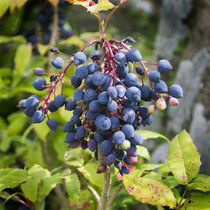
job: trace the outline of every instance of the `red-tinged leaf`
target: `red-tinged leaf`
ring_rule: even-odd
[[[143,203],[152,204],[150,205],[169,206],[170,208],[174,208],[176,204],[176,200],[173,193],[170,188],[166,185],[162,183],[162,182],[147,178],[137,178],[133,176],[129,175],[123,175],[123,180],[125,187],[129,194],[137,200]]]

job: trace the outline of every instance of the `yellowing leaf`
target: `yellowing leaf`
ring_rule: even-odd
[[[13,12],[23,6],[27,1],[28,0],[10,0],[10,12]]]
[[[49,47],[49,45],[44,45],[39,43],[38,46],[38,50],[41,55],[43,55],[48,51]]]
[[[90,7],[89,8],[88,10],[92,13],[97,13],[101,11],[104,11],[114,8],[114,5],[107,0],[101,0],[99,3],[94,5]]]
[[[32,50],[32,46],[29,44],[23,44],[18,47],[16,52],[14,62],[15,60],[15,70],[14,74],[19,76],[23,73],[27,66],[31,58]]]
[[[165,136],[159,133],[147,130],[138,130],[135,132],[137,132],[142,135],[143,140],[158,138],[160,138],[169,142],[169,139]]]
[[[169,206],[170,208],[174,208],[176,204],[176,200],[172,192],[168,186],[164,184],[163,183],[152,179],[146,178],[137,178],[133,176],[129,175],[123,175],[123,180],[125,187],[129,194],[137,200],[143,203],[152,204],[150,205]]]
[[[77,36],[73,36],[65,40],[60,41],[59,44],[62,45],[75,45],[79,47],[80,48],[82,48],[84,46],[84,42],[78,37]]]
[[[184,130],[179,134],[170,142],[168,150],[168,160],[167,162],[170,169],[177,181],[181,184],[188,184],[194,177],[197,173],[198,173],[201,162],[200,164],[200,156],[189,134]]]
[[[86,8],[90,7],[89,6],[89,4],[91,0],[66,0],[70,3],[74,3],[73,4],[82,6]]]
[[[210,191],[210,176],[209,176],[202,174],[198,174],[194,180],[193,180],[191,184],[188,185],[188,189],[193,190],[200,190],[204,192]]]
[[[58,4],[59,0],[49,0],[49,1],[55,8]]]
[[[2,17],[9,7],[10,3],[10,0],[1,0],[0,3],[0,19]]]

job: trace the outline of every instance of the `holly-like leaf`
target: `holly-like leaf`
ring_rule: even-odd
[[[22,7],[27,1],[28,0],[10,0],[10,12],[14,12],[18,9]]]
[[[65,182],[66,190],[70,198],[77,201],[77,199],[78,199],[81,192],[80,187],[80,182],[78,176],[75,174],[71,174],[73,175],[68,176],[65,178]]]
[[[92,5],[94,6],[89,7],[89,11],[92,13],[97,13],[101,11],[104,11],[114,8],[114,5],[110,2],[108,1],[110,0],[101,0],[98,4]]]
[[[139,155],[139,156],[144,158],[148,160],[149,161],[151,161],[149,152],[148,151],[146,147],[142,146],[138,146],[137,149],[137,155]]]
[[[200,164],[200,156],[189,134],[184,130],[179,134],[170,142],[168,150],[168,165],[171,171],[178,182],[185,185],[189,183],[199,171]]]
[[[55,7],[58,5],[59,1],[60,0],[49,0],[50,3]]]
[[[197,192],[192,192],[190,198],[189,198],[186,200],[185,200],[184,204],[180,210],[209,210],[210,204],[210,194],[205,194]]]
[[[30,178],[30,177],[27,171],[22,169],[17,169],[9,168],[7,169],[1,169],[0,172],[0,191],[1,191],[7,188],[13,188],[24,182]]]
[[[79,5],[85,7],[87,10],[90,4],[90,1],[92,0],[66,0],[70,3],[73,3],[75,5]]]
[[[143,140],[152,139],[160,138],[161,139],[165,140],[169,142],[169,139],[165,136],[159,133],[151,131],[145,130],[139,130],[135,131],[142,135]]]
[[[44,55],[49,49],[49,45],[45,45],[38,43],[37,45],[39,53],[42,55]]]
[[[23,44],[18,47],[16,52],[14,62],[15,60],[15,69],[14,76],[16,79],[16,75],[21,76],[24,71],[26,68],[31,58],[32,50],[32,46],[29,44]]]
[[[46,169],[44,169],[38,165],[35,165],[29,169],[28,172],[30,176],[30,179],[25,183],[21,185],[21,188],[26,197],[33,202],[36,202],[37,198],[38,191],[38,187],[41,182],[41,180],[45,178],[46,177],[50,177],[50,172]]]
[[[210,191],[210,176],[209,176],[202,174],[198,174],[194,180],[193,180],[191,184],[188,185],[188,189],[191,190],[199,190],[205,192]]]
[[[85,179],[86,178],[93,184],[101,188],[102,188],[103,182],[103,174],[98,174],[96,173],[98,165],[94,163],[89,163],[87,164],[83,167],[77,169],[84,175]]]
[[[0,3],[0,19],[2,17],[9,7],[10,3],[10,0],[1,0]]]
[[[19,35],[17,36],[0,36],[0,44],[8,42],[10,42],[14,41],[15,42],[26,43],[26,41],[24,37]],[[1,10],[1,6],[0,4],[0,8]],[[0,3],[1,5],[1,0]]]
[[[46,123],[46,120],[44,120],[44,122],[38,124],[34,124],[34,128],[37,135],[42,141],[46,141],[46,138],[50,130]]]
[[[125,187],[129,194],[137,200],[143,203],[152,204],[150,205],[169,206],[170,208],[174,208],[176,204],[176,200],[172,192],[169,187],[161,182],[157,181],[147,178],[137,178],[130,175],[123,175],[123,180]]]

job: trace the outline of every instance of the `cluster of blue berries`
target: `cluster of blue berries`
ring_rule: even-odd
[[[161,73],[166,73],[172,71],[172,66],[168,60],[160,60],[157,64],[153,64],[143,61],[139,50],[131,48],[128,44],[135,41],[129,37],[121,41],[113,40],[108,40],[104,37],[101,41],[96,42],[101,45],[101,49],[92,51],[88,59],[84,51],[87,47],[95,42],[88,45],[72,57],[70,63],[64,68],[64,63],[63,59],[59,57],[55,57],[51,62],[54,67],[59,69],[63,68],[62,72],[58,75],[51,76],[51,84],[47,84],[45,80],[42,76],[45,74],[44,70],[39,68],[34,70],[35,74],[41,77],[34,80],[33,85],[36,90],[41,91],[48,87],[48,93],[44,99],[40,99],[34,95],[19,102],[19,107],[24,108],[24,112],[27,116],[32,117],[32,122],[37,123],[42,122],[49,111],[54,112],[64,106],[67,111],[74,111],[71,119],[65,124],[63,129],[66,134],[65,141],[71,149],[80,145],[83,149],[88,149],[95,153],[96,160],[98,157],[98,149],[103,154],[104,160],[104,164],[99,165],[97,172],[99,173],[105,171],[107,165],[114,165],[119,171],[121,175],[129,173],[129,169],[125,164],[133,164],[137,163],[137,146],[142,144],[142,137],[139,133],[134,131],[141,125],[145,126],[151,125],[153,118],[152,114],[158,109],[164,110],[167,103],[174,106],[178,104],[178,99],[183,97],[183,92],[181,87],[175,84],[169,87],[166,84],[161,78]],[[73,62],[75,66],[75,71],[71,78],[71,83],[76,90],[75,91],[72,98],[67,98],[61,94],[55,96],[54,100],[50,100],[50,95],[55,93],[55,89],[58,82],[61,81],[67,69]],[[57,126],[57,121],[53,119],[48,119],[47,124],[52,130],[56,130]],[[157,70],[150,71],[146,65],[152,65],[157,66]],[[151,101],[152,103],[148,108],[142,105],[143,101]],[[133,63],[133,69],[129,69],[128,63]],[[40,106],[41,101],[45,103]],[[140,81],[137,75],[139,75]]]
[[[26,37],[27,42],[31,43],[34,46],[33,51],[35,54],[39,54],[37,49],[36,45],[38,42],[38,41],[44,44],[49,44],[51,37],[51,30],[50,28],[52,24],[53,20],[54,10],[52,6],[49,2],[50,1],[46,1],[43,7],[40,11],[40,15],[38,21],[40,25],[41,31],[38,32],[43,35],[38,38],[36,29],[32,28],[28,29],[24,34],[25,39]],[[58,18],[58,23],[60,39],[66,39],[75,34],[71,31],[70,30],[66,30],[64,26],[65,22],[65,17],[62,11],[63,8],[68,4],[67,1],[63,0],[59,0],[58,9],[59,9],[58,14],[59,20]],[[38,39],[41,38],[41,40]]]

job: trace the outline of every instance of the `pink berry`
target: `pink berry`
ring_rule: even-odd
[[[165,110],[167,106],[166,103],[166,102],[163,98],[159,98],[156,102],[156,107],[160,110]]]
[[[154,114],[156,110],[156,106],[155,105],[151,105],[148,107],[148,111],[150,114]]]
[[[174,98],[175,97],[170,97],[169,100],[169,104],[172,106],[177,106],[179,103],[178,99]]]

